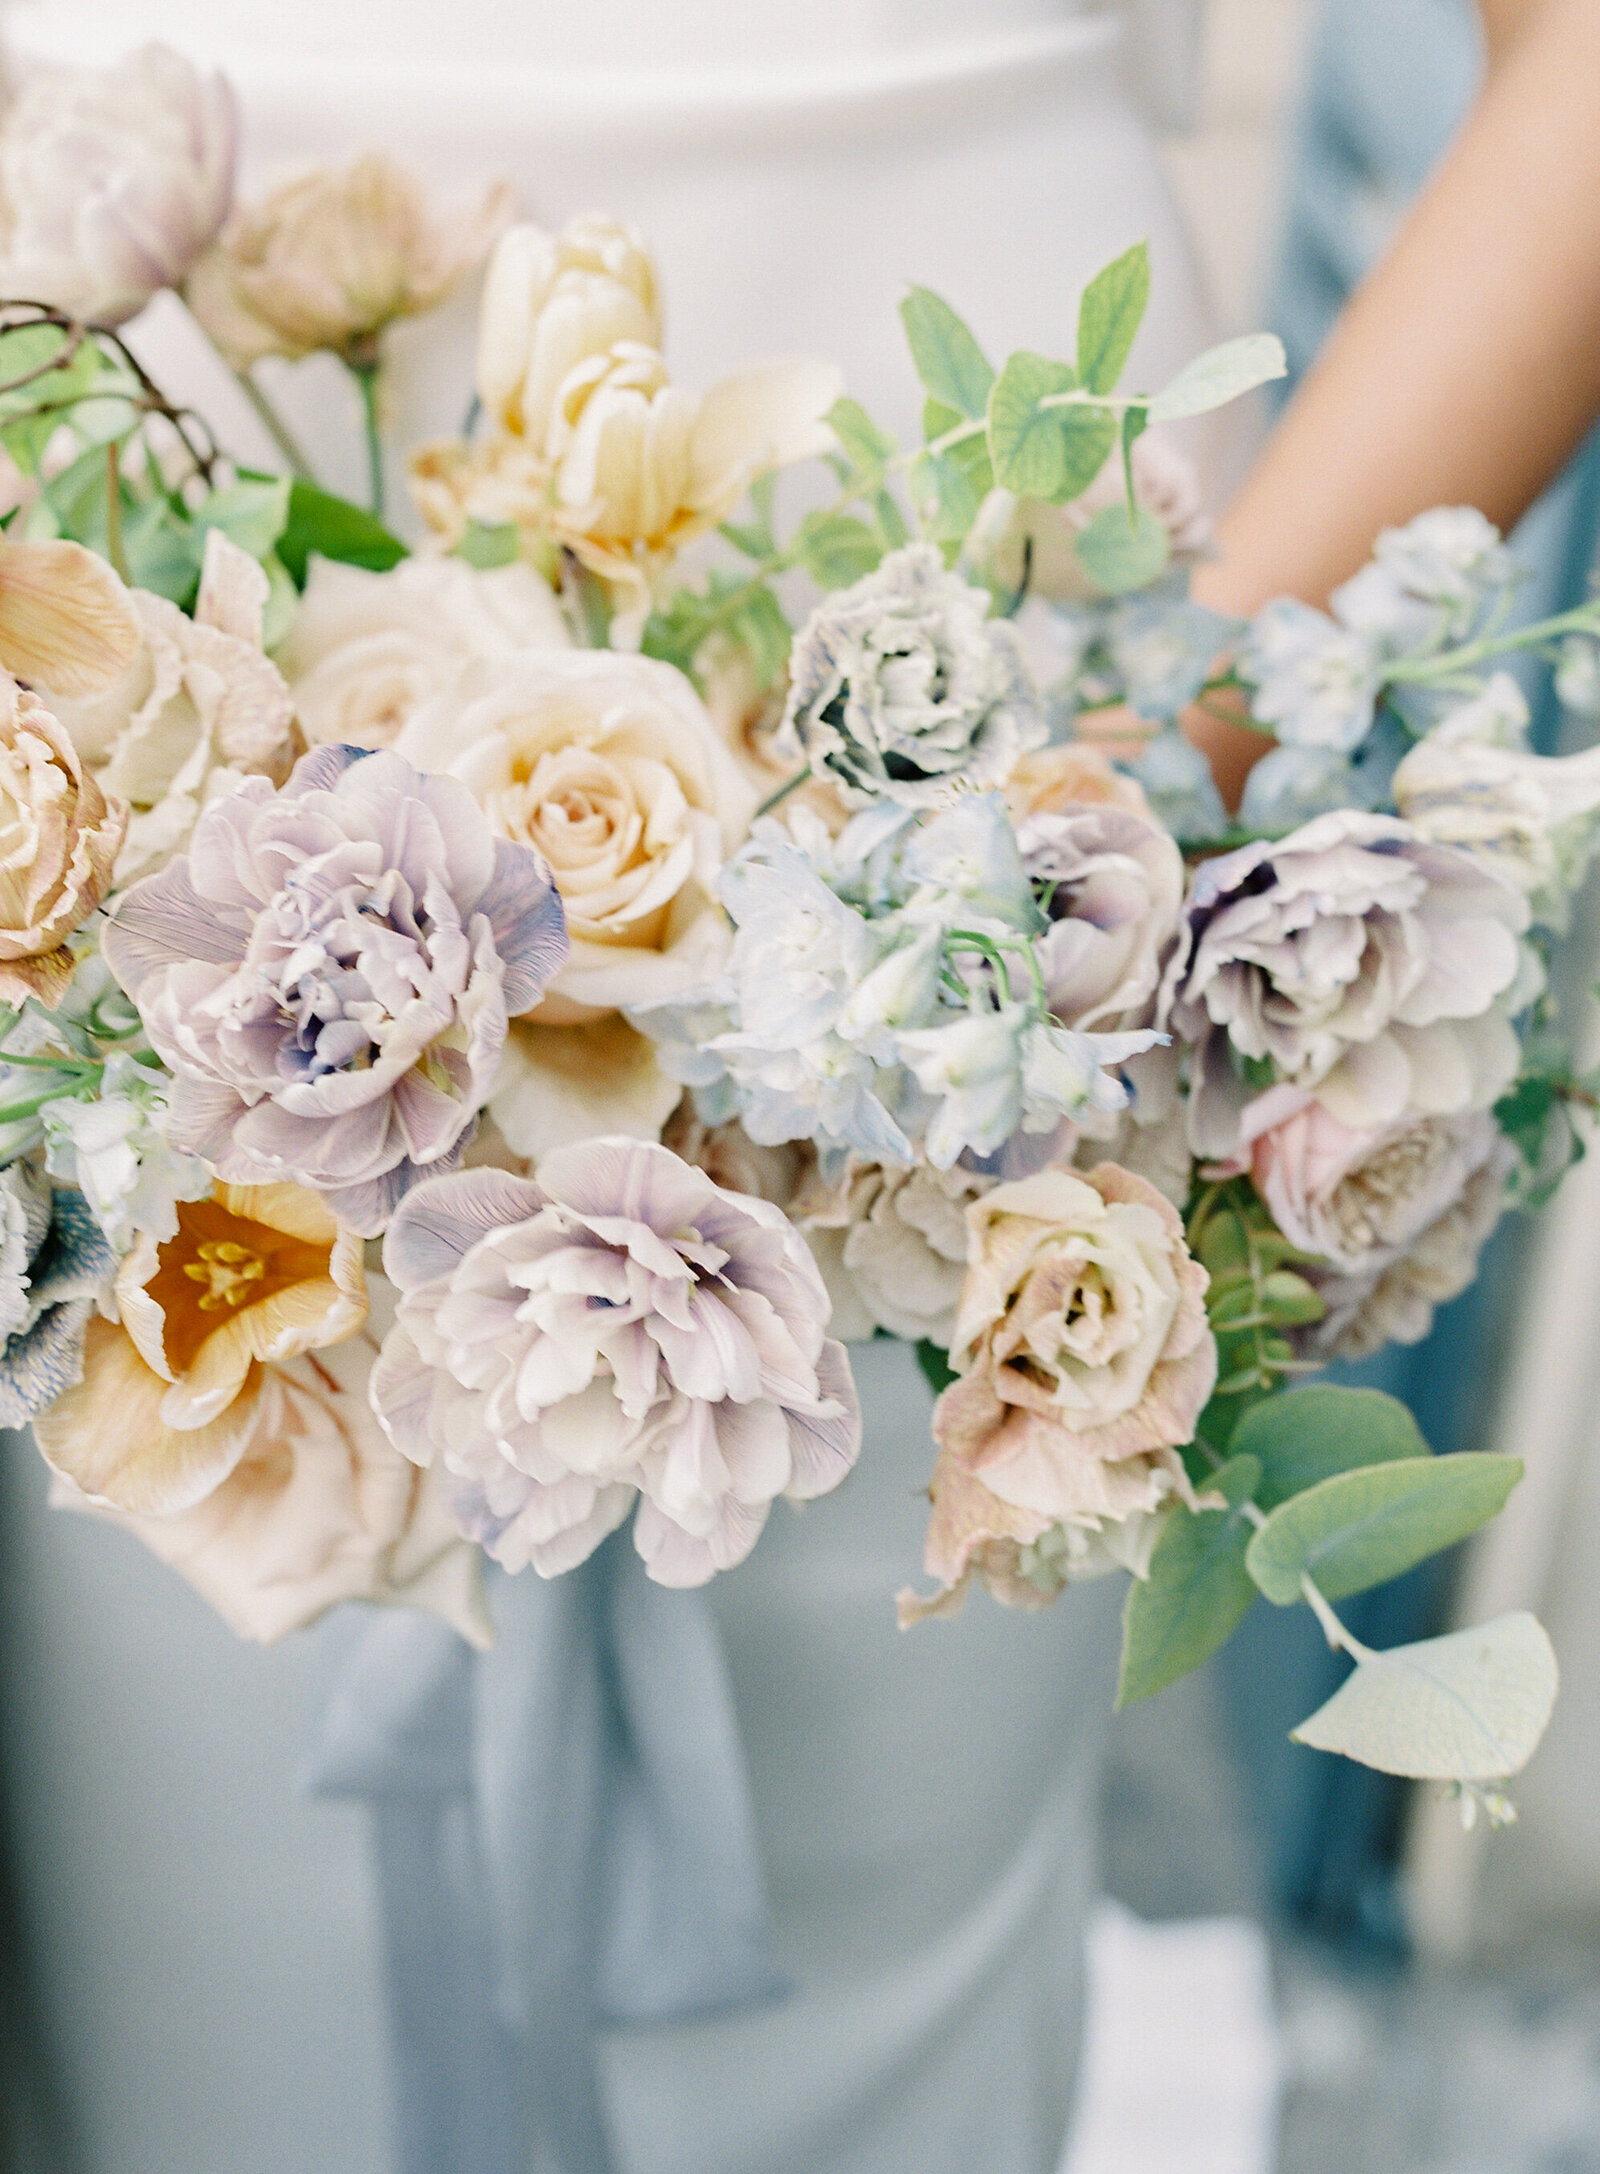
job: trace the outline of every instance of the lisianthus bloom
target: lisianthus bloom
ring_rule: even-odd
[[[860,1414],[842,1346],[825,1336],[829,1300],[805,1243],[773,1205],[721,1189],[659,1144],[598,1137],[546,1155],[532,1181],[479,1169],[428,1182],[407,1199],[385,1238],[385,1268],[402,1297],[371,1381],[372,1403],[397,1446],[420,1463],[444,1462],[465,1529],[506,1567],[556,1575],[581,1561],[638,1506],[633,1539],[652,1579],[671,1586],[697,1586],[750,1553],[777,1495],[806,1500],[839,1484],[860,1448]]]
[[[1497,999],[1511,989],[1519,970],[1518,934],[1528,922],[1527,903],[1517,891],[1462,852],[1429,842],[1402,820],[1347,811],[1321,816],[1280,841],[1261,841],[1200,865],[1191,882],[1177,946],[1163,985],[1162,1017],[1192,1048],[1191,1123],[1196,1151],[1223,1158],[1236,1152],[1240,1111],[1251,1096],[1234,1059],[1270,1062],[1280,1082],[1313,1091],[1337,1119],[1356,1128],[1489,1105],[1516,1073],[1519,1045]]]
[[[530,1009],[566,954],[561,906],[537,853],[493,835],[469,792],[453,779],[418,774],[396,755],[324,747],[304,757],[281,792],[255,777],[205,808],[186,853],[126,892],[101,941],[108,964],[138,1006],[153,1044],[175,1074],[168,1136],[235,1184],[290,1178],[326,1195],[331,1208],[366,1236],[379,1233],[406,1188],[428,1169],[449,1168],[488,1092],[511,1014]]]
[[[166,46],[150,43],[103,71],[39,71],[25,80],[7,107],[0,133],[0,277],[6,293],[44,301],[85,320],[117,325],[139,312],[159,289],[180,286],[196,255],[217,233],[232,200],[238,117],[232,93],[220,74],[203,75]]]
[[[0,1000],[19,1008],[31,996],[53,1008],[65,994],[75,965],[65,939],[95,910],[106,893],[129,816],[125,803],[108,797],[86,771],[63,726],[37,697],[0,673]]]
[[[832,1332],[844,1341],[870,1337],[880,1329],[912,1341],[925,1339],[943,1347],[950,1343],[966,1275],[967,1241],[966,1207],[990,1189],[994,1179],[958,1165],[946,1171],[921,1162],[909,1169],[855,1160],[831,1183],[815,1164],[789,1205],[789,1214],[810,1244],[833,1300]]]
[[[115,1259],[83,1195],[70,1187],[54,1188],[28,1163],[17,1161],[0,1170],[0,1427],[21,1428],[46,1409],[81,1376],[85,1336],[96,1301],[114,1271]]]
[[[211,1494],[236,1466],[255,1428],[264,1370],[354,1335],[368,1310],[360,1241],[313,1195],[296,1186],[216,1186],[210,1198],[179,1204],[177,1233],[164,1242],[144,1233],[118,1267],[115,1286],[117,1319],[91,1322],[82,1381],[39,1417],[39,1441],[48,1461],[89,1495],[131,1512],[164,1515],[191,1508]]]
[[[234,367],[245,369],[267,354],[296,358],[326,349],[357,365],[374,362],[378,337],[390,322],[436,308],[484,259],[511,212],[511,191],[504,183],[491,186],[476,203],[448,213],[434,209],[419,182],[382,154],[366,153],[341,167],[322,167],[281,186],[258,205],[237,211],[216,243],[195,264],[186,289],[189,305],[211,339]]]
[[[498,428],[544,450],[563,382],[576,366],[624,341],[659,349],[662,330],[656,269],[635,231],[603,215],[581,214],[557,234],[527,222],[514,225],[500,237],[486,272],[479,321],[477,389],[485,413]]]
[[[125,1254],[142,1231],[164,1240],[177,1232],[177,1201],[202,1197],[210,1191],[210,1175],[198,1158],[173,1150],[166,1136],[168,1075],[119,1050],[108,1059],[94,1092],[84,1098],[67,1092],[43,1104],[39,1111],[50,1174],[79,1189],[115,1254]]]
[[[1488,1111],[1421,1117],[1357,1131],[1341,1123],[1313,1096],[1282,1086],[1257,1098],[1243,1114],[1242,1147],[1253,1181],[1286,1237],[1327,1264],[1326,1270],[1306,1269],[1328,1310],[1306,1333],[1307,1346],[1319,1355],[1360,1358],[1391,1342],[1416,1343],[1428,1332],[1436,1306],[1466,1288],[1475,1273],[1479,1253],[1505,1206],[1512,1153]]]
[[[233,1469],[193,1506],[159,1513],[129,1510],[88,1494],[59,1470],[52,1475],[51,1506],[96,1514],[121,1526],[189,1581],[239,1636],[267,1644],[313,1621],[336,1603],[355,1600],[423,1608],[439,1615],[473,1645],[487,1646],[492,1634],[481,1589],[481,1558],[451,1518],[435,1475],[422,1472],[395,1452],[366,1403],[366,1380],[379,1346],[369,1327],[334,1347],[264,1366],[239,1400],[241,1448]]]
[[[915,543],[890,554],[874,573],[821,601],[795,640],[783,734],[791,746],[854,807],[882,797],[920,808],[941,803],[958,786],[976,789],[1003,783],[1019,756],[1044,742],[1046,725],[1015,632],[1008,624],[988,619],[990,597],[947,571],[936,547]]]
[[[1152,1017],[1162,966],[1176,926],[1184,888],[1183,860],[1172,837],[1150,818],[1120,807],[1092,806],[1031,814],[1023,819],[1016,834],[1025,872],[1036,888],[1050,925],[1038,942],[1037,955],[1052,1013],[1067,1026],[1084,1030],[1142,1026]]]
[[[306,586],[294,622],[273,655],[289,683],[300,728],[308,745],[343,744],[373,750],[393,744],[408,721],[426,701],[449,690],[472,659],[570,647],[571,639],[553,593],[539,574],[522,562],[478,570],[456,557],[412,556],[381,573],[312,556]]]
[[[727,953],[728,928],[714,891],[717,874],[744,834],[752,801],[688,680],[670,665],[638,656],[574,650],[483,665],[417,714],[397,746],[419,769],[449,772],[470,789],[496,833],[542,853],[562,900],[571,948],[531,1020],[514,1028],[492,1110],[515,1151],[535,1156],[560,1142],[545,1123],[555,1113],[545,1092],[546,1075],[586,1063],[592,1100],[588,1126],[655,1136],[678,1099],[678,1086],[653,1064],[648,1043],[627,1027],[622,1072],[612,1075],[584,1023],[610,1018],[623,1007],[667,999],[713,978]]]
[[[262,776],[279,785],[288,776],[297,748],[289,690],[276,666],[262,653],[261,635],[269,582],[259,564],[215,528],[208,533],[199,595],[192,618],[164,598],[138,589],[128,592],[138,639],[119,677],[93,695],[66,701],[44,680],[75,745],[101,786],[131,808],[114,870],[118,889],[159,868],[187,843],[202,807],[247,776]]]
[[[960,1378],[941,1394],[933,1415],[938,1454],[925,1562],[946,1593],[956,1595],[976,1569],[1017,1570],[1017,1553],[1057,1527],[1091,1536],[1156,1510],[1171,1492],[1187,1490],[1178,1447],[1189,1440],[1216,1378],[1216,1351],[1205,1314],[1206,1273],[1188,1253],[1180,1215],[1152,1186],[1111,1163],[1082,1174],[1055,1167],[993,1189],[968,1207],[969,1265],[949,1357]],[[1016,1598],[1000,1577],[1000,1598]]]

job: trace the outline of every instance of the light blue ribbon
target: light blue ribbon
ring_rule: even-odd
[[[535,2163],[569,2174],[612,2174],[593,2043],[598,2025],[683,2019],[778,1996],[786,1985],[770,1958],[768,1916],[743,1756],[717,1629],[705,1596],[653,1586],[623,1532],[560,1580],[493,1575],[496,1647],[478,1656],[438,1619],[402,1610],[375,1615],[331,1697],[306,1780],[317,1795],[365,1800],[372,1814],[393,2046],[400,2174],[524,2174]]]

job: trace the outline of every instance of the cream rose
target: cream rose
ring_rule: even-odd
[[[1009,1599],[1008,1577],[1025,1573],[1019,1555],[1056,1530],[1054,1590],[1074,1560],[1109,1561],[1108,1547],[1138,1554],[1145,1537],[1138,1526],[1112,1541],[1108,1530],[1156,1511],[1169,1494],[1188,1490],[1177,1448],[1189,1440],[1215,1380],[1216,1352],[1205,1314],[1206,1273],[1188,1254],[1180,1215],[1151,1185],[1108,1162],[1083,1175],[1056,1167],[994,1189],[968,1208],[969,1263],[949,1357],[960,1377],[935,1406],[934,1431],[939,1447],[925,1565],[950,1596],[977,1570]]]
[[[314,557],[297,616],[274,657],[290,684],[302,733],[309,745],[340,743],[373,749],[390,745],[423,702],[450,689],[464,664],[475,658],[571,647],[571,638],[551,588],[531,567],[518,563],[480,571],[455,558],[418,556],[380,573]]]
[[[993,1179],[957,1166],[944,1172],[922,1163],[910,1168],[855,1162],[836,1184],[824,1181],[815,1165],[789,1205],[790,1216],[811,1246],[834,1304],[830,1332],[846,1342],[872,1336],[879,1327],[911,1341],[926,1339],[945,1347],[951,1340],[966,1274],[968,1230],[964,1210],[991,1189]]]
[[[713,887],[722,863],[742,839],[753,802],[689,682],[672,667],[646,658],[598,651],[535,654],[469,668],[455,692],[424,705],[401,735],[397,748],[420,769],[445,771],[468,785],[498,834],[538,849],[550,867],[566,916],[571,953],[533,1016],[513,1029],[491,1108],[514,1152],[531,1156],[602,1125],[654,1138],[680,1094],[658,1067],[650,1044],[614,1016],[624,1007],[672,996],[713,978],[724,957],[728,928]],[[604,1021],[606,1034],[561,1032]]]
[[[209,535],[200,594],[193,619],[163,598],[136,589],[129,594],[142,639],[132,661],[107,691],[84,700],[54,702],[63,723],[104,790],[128,802],[133,810],[115,870],[117,888],[161,867],[185,845],[203,807],[248,774],[284,781],[297,750],[290,693],[279,671],[260,649],[268,581],[257,564],[214,529]]]
[[[19,1007],[31,996],[54,1008],[66,993],[75,965],[64,939],[97,908],[106,892],[127,821],[126,805],[108,798],[83,765],[65,729],[37,697],[0,672],[0,1001]]]

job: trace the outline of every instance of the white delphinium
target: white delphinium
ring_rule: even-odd
[[[168,1077],[122,1051],[108,1059],[97,1093],[91,1098],[64,1097],[45,1103],[40,1110],[49,1173],[82,1191],[108,1243],[119,1255],[127,1252],[141,1233],[165,1243],[178,1229],[177,1202],[202,1198],[211,1190],[210,1174],[198,1158],[172,1147],[166,1137]]]

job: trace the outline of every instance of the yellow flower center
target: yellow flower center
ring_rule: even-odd
[[[232,1311],[254,1294],[252,1288],[266,1276],[266,1263],[250,1248],[231,1240],[201,1242],[198,1251],[198,1259],[183,1266],[185,1278],[207,1286],[198,1302],[201,1312]]]

